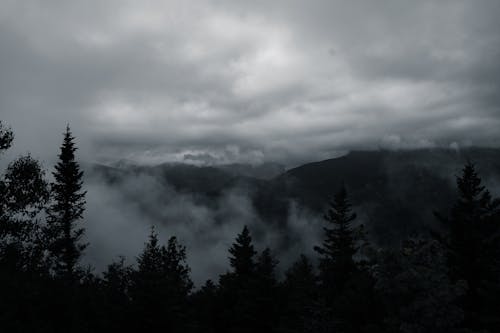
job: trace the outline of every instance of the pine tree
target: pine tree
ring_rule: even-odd
[[[258,310],[256,301],[255,286],[255,274],[256,270],[254,257],[256,252],[252,243],[252,239],[248,227],[244,226],[243,231],[239,234],[229,250],[230,256],[229,258],[232,271],[220,276],[219,283],[220,307],[219,316],[217,322],[217,331],[228,332],[254,332]]]
[[[281,308],[279,293],[278,283],[276,275],[276,267],[279,263],[273,256],[270,249],[266,247],[257,258],[255,273],[255,277],[251,286],[252,293],[254,296],[255,309],[254,324],[254,331],[259,332],[275,332],[279,322],[279,312]]]
[[[452,275],[454,279],[463,279],[467,281],[471,290],[476,290],[478,280],[493,274],[489,269],[496,245],[499,238],[500,224],[491,220],[498,214],[499,202],[492,199],[490,192],[482,185],[482,181],[476,172],[474,164],[469,162],[464,166],[461,177],[457,177],[458,199],[453,207],[449,219],[438,214],[438,218],[449,230],[447,237],[442,239],[447,245],[449,249],[449,262]]]
[[[239,276],[245,276],[253,273],[254,269],[254,257],[256,252],[252,243],[252,239],[249,230],[247,226],[244,226],[242,232],[237,236],[236,241],[229,250],[229,252],[231,255],[230,260],[230,264],[233,269],[235,274]]]
[[[463,311],[457,304],[457,300],[466,290],[465,283],[461,282],[452,283],[447,273],[446,256],[444,246],[435,240],[430,240],[423,238],[411,238],[402,242],[402,247],[397,250],[384,250],[379,252],[377,264],[374,268],[377,276],[376,289],[382,300],[378,310],[383,309],[384,325],[383,332],[461,332],[459,328],[463,319]]]
[[[185,247],[179,244],[174,236],[170,238],[166,247],[159,244],[158,236],[153,228],[143,251],[138,260],[138,269],[132,275],[132,284],[130,290],[133,306],[136,313],[136,324],[141,330],[168,329],[172,331],[183,331],[183,327],[187,324],[185,318],[187,310],[187,298],[193,286],[189,274],[190,270],[186,263],[186,254]]]
[[[273,256],[269,248],[265,248],[261,253],[257,259],[256,268],[256,274],[258,278],[264,281],[271,286],[277,283],[276,274],[275,269],[278,264],[278,262]]]
[[[196,332],[218,332],[216,326],[219,313],[218,285],[217,287],[212,280],[207,280],[201,288],[192,295],[191,300],[192,306],[190,307],[191,311],[191,315],[193,320]]]
[[[313,330],[330,330],[348,332],[372,331],[377,321],[376,311],[377,307],[377,300],[374,294],[374,280],[367,270],[365,262],[355,261],[354,255],[361,249],[358,245],[363,239],[362,226],[354,227],[353,222],[356,218],[356,214],[352,212],[346,189],[343,185],[331,202],[328,210],[324,217],[325,221],[332,226],[324,228],[325,236],[322,245],[314,248],[321,255],[320,262],[320,295],[319,302],[315,305],[313,317],[316,322],[313,326]]]
[[[125,257],[120,257],[119,261],[111,263],[103,274],[102,284],[104,291],[104,299],[105,303],[101,308],[108,326],[106,330],[115,331],[127,331],[130,323],[130,301],[129,292],[131,283],[132,267],[125,264]]]
[[[305,332],[307,328],[311,326],[313,306],[317,300],[317,278],[314,272],[313,266],[309,259],[302,253],[299,258],[285,273],[285,279],[283,283],[284,299],[282,313],[283,313],[280,326],[284,332]]]
[[[353,227],[352,223],[356,218],[356,214],[352,212],[346,189],[344,185],[334,197],[327,212],[324,216],[325,221],[331,226],[323,228],[325,237],[321,246],[315,246],[313,249],[321,255],[320,262],[320,279],[324,289],[329,293],[336,289],[342,288],[351,275],[357,268],[353,258],[354,254],[359,250],[356,244],[359,237],[360,228]]]
[[[68,280],[74,280],[78,262],[87,244],[82,243],[81,239],[84,233],[84,229],[77,226],[77,223],[82,219],[85,206],[85,196],[86,192],[82,190],[83,180],[83,174],[75,158],[76,147],[69,126],[67,126],[63,142],[59,156],[59,160],[53,173],[54,181],[51,185],[52,202],[47,210],[47,233],[51,257],[54,263],[54,268],[55,274]]]
[[[175,297],[180,300],[185,300],[185,299],[193,288],[193,284],[190,278],[190,269],[186,262],[186,247],[180,244],[175,236],[171,236],[168,241],[166,248],[162,248],[163,254],[163,261],[164,269],[166,272],[167,279],[171,286],[171,298]]]
[[[473,163],[469,162],[463,168],[461,176],[457,177],[458,199],[452,208],[449,217],[435,214],[445,227],[446,231],[437,237],[444,244],[448,251],[448,265],[452,281],[464,280],[467,284],[468,289],[462,303],[466,316],[466,326],[472,328],[484,328],[487,324],[491,328],[500,329],[500,320],[490,311],[500,310],[500,304],[497,297],[490,296],[500,291],[500,244],[500,200],[493,199],[489,191],[482,185],[482,181],[477,172]]]
[[[317,278],[314,272],[313,266],[308,257],[303,254],[301,254],[299,258],[285,273],[285,278],[284,285],[290,295],[298,301],[304,301],[302,300],[312,299],[316,292],[316,288]]]

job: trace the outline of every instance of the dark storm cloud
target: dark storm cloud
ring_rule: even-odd
[[[85,159],[126,158],[155,161],[183,160],[183,156],[213,156],[222,161],[306,160],[327,157],[352,148],[405,147],[464,145],[499,145],[500,37],[498,23],[499,1],[327,1],[202,1],[19,1],[5,0],[0,2],[0,118],[12,125],[17,134],[16,151],[30,150],[43,157],[54,156],[61,132],[67,122],[72,124]]]

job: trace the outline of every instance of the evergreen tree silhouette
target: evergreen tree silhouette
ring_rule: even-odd
[[[209,279],[205,283],[201,288],[192,295],[191,300],[192,305],[190,309],[192,322],[193,320],[194,331],[199,332],[218,332],[217,325],[217,321],[220,316],[219,311],[221,307],[218,295],[219,292],[218,287],[213,281]]]
[[[106,329],[112,331],[126,331],[130,328],[131,320],[130,320],[133,316],[130,305],[130,298],[129,294],[133,269],[131,266],[125,265],[125,258],[120,256],[119,261],[109,264],[103,275],[103,279],[102,284],[104,288],[104,292],[105,304],[101,306],[104,310],[106,318]]]
[[[11,147],[14,137],[13,131],[9,128],[4,125],[0,119],[0,153],[5,150],[9,149]]]
[[[133,271],[132,267],[125,265],[125,257],[120,257],[118,261],[108,265],[106,271],[103,272],[103,283],[109,294],[111,299],[116,303],[125,303],[128,298],[129,289],[130,289],[132,271]]]
[[[459,332],[463,319],[463,312],[461,308],[455,301],[466,292],[466,286],[463,281],[452,283],[448,275],[448,270],[446,262],[446,252],[444,246],[435,240],[431,240],[423,238],[411,238],[404,241],[400,249],[396,250],[388,249],[380,251],[378,263],[375,267],[377,277],[376,290],[381,295],[382,301],[379,308],[383,308],[385,317],[383,324],[384,332],[427,332],[431,333],[452,332]]]
[[[284,305],[282,309],[282,315],[280,327],[282,331],[289,332],[305,332],[311,326],[313,305],[317,303],[317,277],[312,263],[305,255],[301,254],[299,258],[285,273],[285,280],[283,281]]]
[[[83,180],[83,171],[81,171],[79,165],[75,159],[75,153],[76,149],[72,134],[68,125],[64,134],[64,139],[61,148],[58,162],[53,173],[54,181],[51,185],[52,202],[47,210],[47,233],[49,241],[49,247],[52,258],[54,262],[54,270],[56,275],[69,281],[75,280],[76,276],[76,271],[78,262],[87,244],[80,242],[84,232],[84,228],[78,227],[77,223],[82,219],[85,206],[85,196],[86,192],[82,190]]]
[[[247,226],[244,226],[242,232],[237,236],[236,241],[229,250],[229,252],[231,255],[230,260],[230,264],[233,269],[233,272],[238,276],[246,276],[252,274],[254,269],[254,257],[256,252],[252,243],[252,239],[249,230]]]
[[[313,249],[321,255],[320,262],[320,281],[324,290],[329,296],[337,290],[342,288],[349,278],[351,274],[357,270],[353,257],[358,250],[358,248],[356,244],[360,229],[353,227],[352,223],[356,218],[356,214],[352,212],[351,206],[345,186],[343,185],[330,202],[328,211],[323,217],[329,226],[323,227],[324,233],[324,239],[321,246],[315,246]]]
[[[324,218],[331,227],[324,227],[324,239],[322,245],[314,248],[320,255],[319,274],[321,297],[313,310],[317,323],[315,330],[332,330],[347,332],[373,331],[377,329],[378,313],[377,315],[378,301],[374,289],[374,280],[367,268],[367,263],[362,261],[355,261],[354,256],[360,248],[359,243],[364,240],[363,226],[354,226],[353,222],[356,218],[356,214],[352,212],[351,206],[345,186],[343,185],[334,197]]]
[[[271,252],[270,248],[265,248],[258,257],[256,262],[255,269],[255,274],[257,279],[259,279],[261,284],[266,287],[270,288],[274,287],[277,283],[276,271],[275,270],[279,262],[274,257]]]
[[[448,264],[452,281],[463,280],[467,283],[467,291],[462,304],[466,313],[465,326],[472,328],[481,328],[500,329],[500,319],[492,313],[500,310],[500,303],[497,297],[491,297],[495,293],[500,293],[500,228],[500,200],[493,199],[489,191],[484,187],[473,163],[468,162],[462,170],[462,174],[456,178],[458,193],[458,198],[451,210],[449,217],[444,217],[436,212],[436,216],[446,228],[445,234],[435,234],[448,250]]]
[[[138,258],[138,269],[133,273],[130,293],[135,313],[137,328],[149,330],[158,329],[168,329],[173,332],[186,330],[187,298],[193,286],[189,274],[190,270],[186,263],[186,256],[185,247],[179,244],[174,236],[170,238],[166,247],[159,244],[158,236],[153,229],[142,253]]]
[[[254,332],[256,314],[257,312],[254,289],[255,273],[256,268],[254,258],[256,254],[248,227],[244,226],[242,232],[238,234],[235,241],[229,250],[230,255],[229,260],[232,271],[220,276],[219,282],[220,288],[220,303],[221,307],[217,322],[217,330],[224,332]]]
[[[276,269],[278,262],[273,256],[269,248],[265,248],[257,258],[255,269],[255,277],[252,286],[256,311],[254,321],[255,323],[254,330],[262,332],[274,332],[277,330],[279,322],[279,313],[281,309],[281,302],[276,273]]]

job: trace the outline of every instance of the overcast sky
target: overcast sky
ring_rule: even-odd
[[[0,0],[0,119],[11,125],[16,133],[15,152],[32,151],[35,156],[47,159],[56,155],[65,125],[70,122],[84,158],[91,161],[118,158],[157,162],[197,155],[225,162],[293,161],[326,158],[348,149],[388,147],[397,148],[468,145],[500,146],[500,1],[463,0],[415,1],[246,1],[50,0],[38,1]]]

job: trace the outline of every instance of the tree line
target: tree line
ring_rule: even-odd
[[[336,191],[324,216],[323,238],[321,244],[310,244],[317,255],[314,259],[301,254],[282,277],[277,274],[278,261],[269,247],[258,252],[253,243],[250,229],[246,225],[228,250],[229,269],[215,281],[209,280],[198,289],[194,288],[186,258],[186,248],[174,236],[162,245],[154,227],[134,265],[127,265],[124,257],[110,264],[100,276],[79,262],[88,244],[83,242],[84,228],[85,192],[83,188],[83,173],[75,157],[75,140],[68,125],[50,183],[40,163],[29,155],[19,157],[8,165],[0,180],[0,328],[6,332],[153,332],[374,332],[500,332],[500,200],[485,189],[473,163],[467,162],[457,180],[457,198],[448,213],[436,213],[435,228],[426,233],[402,240],[399,248],[384,249],[370,244],[365,229],[357,221],[345,185]],[[0,153],[10,147],[14,138],[12,131],[0,123]]]

